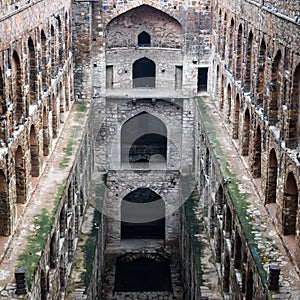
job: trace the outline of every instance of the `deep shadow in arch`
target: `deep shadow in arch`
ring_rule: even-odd
[[[138,60],[133,63],[133,88],[145,87],[150,88],[154,88],[155,86],[156,67],[155,63],[151,60],[145,57]]]
[[[172,291],[171,276],[170,267],[170,263],[169,259],[153,253],[151,255],[147,255],[143,256],[139,255],[128,255],[121,257],[117,258],[116,268],[115,287],[115,291],[120,292],[147,292]]]
[[[141,112],[124,123],[121,130],[121,162],[124,163],[149,162],[156,163],[165,163],[167,160],[167,129],[165,124],[158,118],[146,112]]]
[[[144,31],[142,32],[138,35],[138,46],[143,47],[150,47],[151,45],[151,37],[149,33],[148,35],[148,33]]]
[[[121,239],[165,239],[165,204],[163,200],[160,196],[151,190],[146,188],[138,188],[124,197],[121,204]]]

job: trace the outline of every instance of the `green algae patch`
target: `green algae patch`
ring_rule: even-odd
[[[39,260],[42,252],[45,247],[46,243],[54,221],[57,208],[64,190],[64,185],[60,185],[58,189],[57,195],[54,201],[54,208],[50,214],[45,208],[42,209],[40,214],[36,215],[34,218],[32,229],[33,234],[27,239],[27,244],[23,253],[19,255],[18,260],[18,267],[25,268],[26,272],[26,281],[29,290],[31,288],[33,276],[38,266]]]

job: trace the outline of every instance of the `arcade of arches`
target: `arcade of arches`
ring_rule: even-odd
[[[185,300],[216,299],[245,300],[300,299],[300,215],[299,211],[300,169],[300,128],[299,113],[300,91],[300,7],[295,1],[255,0],[228,1],[210,0],[191,1],[181,0],[82,1],[78,0],[0,0],[0,299],[86,299],[93,300],[154,299]]]

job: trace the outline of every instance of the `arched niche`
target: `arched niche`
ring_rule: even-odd
[[[165,204],[162,198],[155,192],[147,188],[138,188],[124,197],[121,204],[121,239],[165,239]]]
[[[167,129],[165,124],[158,118],[146,112],[141,112],[124,123],[121,129],[121,163],[137,163],[141,162],[152,163],[165,163],[167,160]]]

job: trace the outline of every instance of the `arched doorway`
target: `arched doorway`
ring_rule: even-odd
[[[151,190],[146,188],[139,188],[124,197],[121,204],[121,239],[165,239],[165,204],[162,198],[157,194]]]
[[[260,126],[258,126],[254,137],[253,148],[253,160],[251,165],[251,169],[253,177],[253,178],[257,178],[261,177],[261,142],[262,144],[261,137],[261,131]]]
[[[232,138],[234,139],[238,139],[239,137],[239,126],[240,108],[240,101],[239,94],[236,95],[236,96],[234,108],[234,116],[233,121],[232,134]]]
[[[266,204],[275,203],[276,203],[276,198],[277,178],[277,170],[278,166],[276,153],[274,149],[273,148],[270,152],[269,156],[267,172],[267,176],[266,193]]]
[[[248,108],[247,108],[245,113],[244,115],[244,119],[242,131],[242,148],[241,153],[243,156],[247,156],[249,153],[249,147],[250,137],[249,139],[250,131],[250,114]]]
[[[292,172],[290,172],[287,177],[283,199],[282,221],[283,233],[285,235],[295,235],[296,233],[296,222],[297,218],[298,200],[298,190],[295,178]]]
[[[299,105],[300,83],[300,64],[298,64],[293,75],[293,79],[291,95],[291,110],[289,111],[288,122],[288,127],[286,139],[286,146],[290,148],[295,148],[298,146],[299,140]]]
[[[124,163],[139,163],[137,162],[165,163],[167,159],[167,129],[164,123],[158,118],[146,112],[141,112],[124,123],[121,130],[121,162]]]
[[[39,150],[39,146],[38,144],[36,131],[34,125],[32,125],[30,131],[30,146],[31,164],[31,176],[34,177],[38,177],[40,172]]]
[[[137,88],[142,87],[152,88],[155,87],[155,83],[156,69],[155,63],[151,60],[145,57],[134,62],[133,67],[133,88]]]
[[[26,173],[24,161],[24,155],[21,146],[18,146],[18,147],[15,154],[15,168],[16,188],[16,202],[19,203],[24,203],[26,202],[27,194],[26,177]]]

